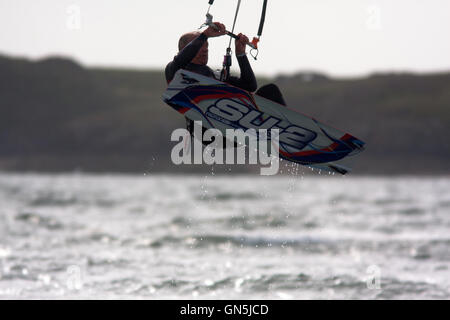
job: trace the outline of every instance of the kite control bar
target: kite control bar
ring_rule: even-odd
[[[238,39],[240,38],[233,33],[237,18],[241,2],[241,0],[238,0],[237,8],[234,19],[232,31],[225,31],[226,35],[231,36],[230,41],[224,58],[223,67],[220,78],[221,81],[227,81],[229,77],[231,64],[231,38]],[[256,60],[259,52],[258,47],[258,43],[260,39],[262,33],[265,20],[266,10],[268,0],[264,0],[263,6],[257,37],[254,37],[252,41],[246,44],[253,49],[250,52],[251,56]],[[218,31],[218,27],[213,23],[213,16],[209,13],[210,9],[214,2],[214,0],[209,0],[209,7],[206,16],[206,20],[204,24],[200,28],[204,26],[212,27]],[[255,55],[251,52],[256,51]]]
[[[268,0],[264,0],[263,5],[262,11],[257,37],[254,37],[252,41],[246,44],[253,49],[249,52],[256,61],[258,52],[258,45],[262,33],[265,20],[266,11],[267,5]],[[208,11],[206,15],[206,21],[200,28],[204,26],[212,27],[217,29],[216,25],[212,22],[213,16],[209,12],[211,7],[214,3],[214,0],[209,0],[209,6]],[[239,39],[239,37],[232,32],[226,31],[226,34],[232,38]],[[239,9],[240,4],[241,0],[238,0],[238,5],[233,26],[233,30],[234,32],[234,27]],[[256,55],[253,55],[252,52],[254,50],[256,51]]]
[[[218,30],[217,26],[212,22],[213,17],[211,14],[207,13],[206,16],[206,22],[201,26],[205,26],[212,27],[217,30]],[[253,49],[257,50],[257,44],[259,41],[259,39],[258,38],[254,38],[252,42],[247,43],[247,45]],[[235,39],[239,39],[239,36],[231,32],[226,30],[225,32],[226,34],[227,35]]]

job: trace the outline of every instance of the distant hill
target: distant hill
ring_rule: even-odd
[[[173,129],[185,126],[183,118],[160,100],[166,84],[162,70],[154,71],[87,69],[67,58],[50,58],[35,62],[23,59],[0,56],[0,170],[64,171],[68,170],[152,172],[170,172],[211,170],[210,168],[189,166],[175,167],[170,163],[170,135]],[[425,173],[450,174],[450,73],[419,75],[405,73],[399,74],[376,74],[366,78],[345,80],[329,78],[325,75],[310,73],[300,73],[292,76],[281,76],[274,79],[260,79],[259,83],[275,82],[280,86],[289,105],[324,122],[353,134],[367,143],[367,150],[360,155],[355,162],[354,172],[361,174],[402,174]],[[244,166],[237,171],[247,171]]]

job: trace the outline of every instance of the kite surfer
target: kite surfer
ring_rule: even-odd
[[[208,38],[219,37],[227,34],[226,27],[221,23],[215,22],[202,32],[190,32],[181,36],[178,43],[179,52],[165,68],[165,74],[168,84],[172,80],[175,74],[178,70],[183,69],[197,73],[212,78],[217,78],[213,70],[207,66],[208,60]],[[235,40],[235,53],[240,69],[240,77],[227,75],[225,82],[250,92],[254,92],[257,88],[257,82],[246,53],[246,46],[249,42],[248,37],[240,33]],[[255,94],[276,102],[285,106],[286,104],[279,88],[274,84],[268,84],[257,90]],[[193,121],[186,118],[188,130],[193,134]]]

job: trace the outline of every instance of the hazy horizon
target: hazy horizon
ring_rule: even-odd
[[[313,70],[301,69],[289,71],[282,71],[271,74],[266,74],[262,73],[255,76],[259,77],[268,78],[273,78],[287,76],[294,76],[298,74],[308,74],[312,73],[326,76],[332,79],[338,80],[343,79],[360,79],[372,76],[378,74],[404,74],[421,75],[425,76],[428,75],[445,74],[450,73],[450,68],[443,70],[416,71],[404,69],[405,70],[374,70],[370,72],[362,74],[335,75],[321,70]],[[50,54],[39,57],[31,57],[23,55],[15,55],[6,53],[0,51],[0,55],[12,59],[23,59],[28,60],[31,62],[38,62],[47,59],[59,58],[64,59],[68,59],[73,61],[85,68],[92,69],[101,69],[130,71],[143,72],[164,72],[164,66],[156,67],[151,66],[149,67],[141,66],[101,65],[87,65],[75,58],[67,55]]]
[[[258,76],[271,76],[301,72],[318,72],[337,78],[361,77],[375,73],[409,72],[414,73],[438,73],[450,71],[450,44],[448,40],[450,31],[450,3],[442,0],[420,1],[350,0],[340,3],[330,0],[320,0],[313,3],[289,0],[281,2],[271,0],[268,6],[267,15],[257,62],[250,58],[253,69]],[[35,60],[50,56],[62,56],[70,58],[87,67],[102,67],[145,70],[161,70],[177,52],[177,42],[180,35],[187,31],[196,30],[204,21],[208,5],[208,0],[198,0],[169,2],[136,0],[110,2],[105,0],[89,1],[44,0],[37,3],[23,0],[0,0],[0,26],[4,31],[0,36],[0,52],[9,56],[19,56]],[[256,35],[262,4],[262,0],[243,0],[235,31],[247,34],[250,38]],[[211,12],[217,21],[222,22],[231,30],[236,1],[216,0]],[[229,37],[210,39],[210,58],[209,67],[220,68]]]

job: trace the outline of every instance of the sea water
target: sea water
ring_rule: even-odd
[[[0,173],[0,299],[450,299],[450,177],[383,177],[333,176],[315,173],[307,176],[298,171],[282,176],[263,177],[255,175],[234,176],[200,175],[172,175],[16,174]]]

